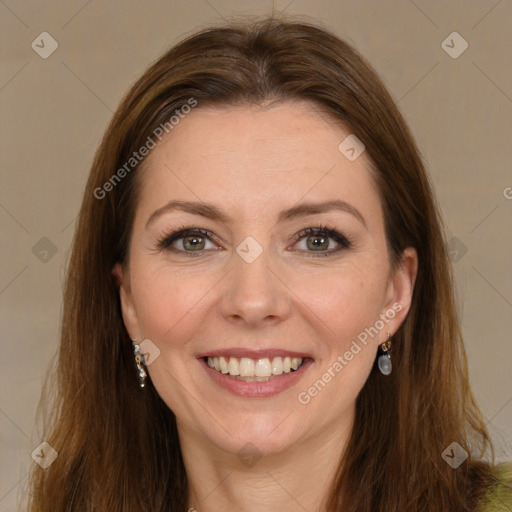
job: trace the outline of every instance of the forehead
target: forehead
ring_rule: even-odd
[[[146,158],[142,179],[139,201],[140,208],[158,207],[173,199],[215,202],[225,209],[236,207],[241,217],[273,211],[274,207],[289,206],[303,199],[308,201],[340,199],[356,203],[370,215],[379,215],[380,208],[377,191],[370,173],[370,164],[364,152],[355,161],[350,161],[339,149],[340,143],[350,134],[350,130],[335,122],[312,103],[302,101],[281,103],[266,109],[255,106],[203,107],[199,105],[183,118]]]

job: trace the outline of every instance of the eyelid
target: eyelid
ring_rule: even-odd
[[[296,251],[308,254],[313,257],[322,256],[328,256],[334,253],[337,253],[344,249],[352,247],[353,243],[351,239],[341,233],[337,229],[322,225],[306,228],[293,235],[294,245],[308,236],[319,235],[324,235],[335,240],[339,247],[326,251],[308,251],[302,250]],[[213,241],[220,240],[211,231],[193,226],[181,226],[176,229],[173,229],[171,234],[164,235],[156,238],[154,241],[159,250],[169,250],[178,253],[182,253],[188,256],[193,256],[212,251],[210,250],[188,251],[172,248],[171,245],[173,242],[194,234],[198,234]]]
[[[181,226],[174,230],[169,234],[165,234],[162,236],[155,238],[154,242],[157,247],[162,250],[168,249],[171,244],[175,241],[197,233],[203,236],[215,240],[219,239],[210,231],[205,229],[194,227]],[[179,252],[195,252],[193,251],[178,251]]]
[[[344,249],[347,249],[353,246],[352,240],[348,237],[339,232],[336,228],[323,225],[318,225],[320,226],[306,228],[297,233],[294,237],[295,243],[297,243],[308,236],[319,235],[324,235],[329,238],[334,239],[339,245],[337,248],[326,251],[300,251],[315,257],[318,256],[327,256],[334,253],[337,253]]]

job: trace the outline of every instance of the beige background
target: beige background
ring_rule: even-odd
[[[82,193],[93,154],[119,100],[138,75],[168,47],[200,26],[244,13],[265,14],[274,10],[317,18],[355,45],[378,70],[409,122],[431,172],[452,241],[455,268],[472,383],[498,447],[498,460],[512,459],[512,398],[511,379],[512,281],[510,272],[512,203],[511,142],[512,110],[512,69],[510,62],[512,39],[512,2],[505,0],[332,1],[328,0],[240,1],[217,0],[165,1],[30,1],[0,0],[0,100],[1,118],[0,155],[1,161],[0,220],[2,239],[0,294],[2,334],[0,384],[0,511],[14,511],[32,461],[31,452],[42,441],[34,427],[34,414],[44,374],[57,348],[63,276]],[[47,60],[40,57],[30,45],[45,30],[58,42],[58,48]],[[455,60],[440,45],[455,30],[470,44],[467,50]]]

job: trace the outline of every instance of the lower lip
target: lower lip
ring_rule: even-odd
[[[266,398],[275,396],[290,388],[298,382],[306,371],[313,363],[312,358],[307,358],[299,369],[289,373],[285,373],[270,380],[265,382],[247,382],[232,378],[226,374],[223,374],[209,367],[206,361],[202,357],[198,360],[209,376],[221,387],[236,396],[252,398]]]

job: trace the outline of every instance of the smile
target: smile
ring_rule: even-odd
[[[197,359],[209,378],[220,388],[236,396],[246,398],[269,398],[277,395],[297,385],[314,361],[307,353],[287,353],[282,350],[248,350],[238,349],[218,350],[214,352],[198,354]]]
[[[227,356],[213,357],[209,356],[204,358],[210,368],[214,369],[218,372],[246,382],[265,382],[284,373],[290,373],[297,370],[302,366],[304,359],[297,357],[264,357],[256,359],[245,357],[240,358]]]

